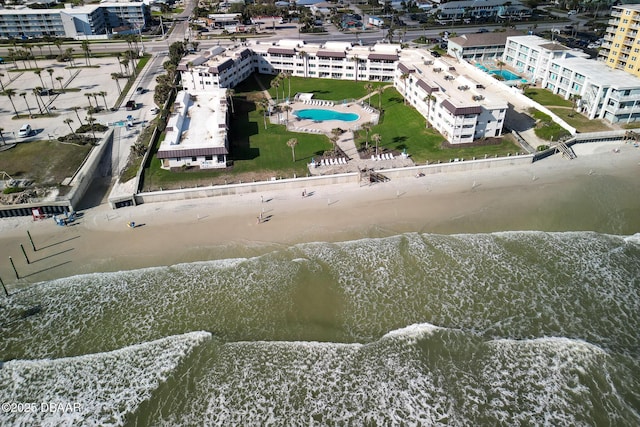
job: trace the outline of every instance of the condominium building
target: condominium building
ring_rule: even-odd
[[[400,60],[395,74],[394,85],[405,98],[408,103],[412,105],[426,118],[429,123],[445,137],[450,144],[472,143],[476,139],[501,136],[508,105],[508,101],[487,91],[484,86],[467,73],[461,73],[456,69],[454,61],[442,58],[437,59],[426,57],[419,51],[407,51]]]
[[[226,97],[226,90],[219,88],[205,91],[181,91],[177,94],[172,113],[167,122],[165,138],[161,144],[156,156],[161,160],[163,169],[190,167],[197,167],[201,169],[208,169],[225,168],[227,164],[228,147],[227,130],[228,111]]]
[[[353,45],[345,42],[327,42],[323,44],[308,44],[300,40],[282,40],[272,43],[249,43],[229,49],[217,47],[203,53],[186,56],[178,65],[184,90],[195,91],[233,87],[248,77],[253,72],[267,74],[290,73],[294,76],[324,78],[359,81],[383,81],[392,82],[414,107],[452,144],[469,143],[480,138],[501,136],[507,105],[507,101],[489,93],[469,75],[457,72],[452,60],[432,57],[428,51],[420,49],[402,49],[400,45],[390,44],[379,44],[370,47]]]
[[[609,67],[627,72],[640,77],[640,37],[638,37],[638,31],[640,28],[640,5],[634,4],[613,6],[604,41],[599,52],[599,58],[604,61]]]
[[[621,122],[632,122],[640,120],[640,78],[620,70],[608,67],[604,63],[590,59],[583,52],[570,49],[537,36],[520,36],[508,38],[503,60],[505,63],[523,75],[531,83],[546,89],[567,99],[576,99],[578,110],[591,119],[600,118],[614,123]]]
[[[480,62],[489,61],[502,58],[505,48],[507,38],[513,36],[522,34],[520,32],[512,30],[507,31],[466,34],[461,36],[449,38],[447,45],[448,54],[458,59],[462,59],[469,62],[474,61]]]
[[[24,38],[50,36],[56,37],[83,38],[109,37],[113,29],[125,26],[136,30],[145,27],[150,18],[149,8],[141,2],[136,3],[105,3],[75,7],[68,3],[64,9],[0,9],[0,38]]]

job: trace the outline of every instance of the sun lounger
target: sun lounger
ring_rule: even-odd
[[[375,155],[371,155],[371,160],[374,161],[376,160]]]

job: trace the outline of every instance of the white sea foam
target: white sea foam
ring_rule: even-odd
[[[141,402],[150,398],[154,390],[172,374],[176,368],[193,349],[212,337],[209,332],[193,332],[132,346],[110,352],[50,360],[17,360],[6,362],[0,372],[0,401],[36,405],[37,411],[27,413],[18,411],[0,412],[0,424],[16,426],[51,425],[90,425],[113,426],[124,425],[127,416],[133,413]],[[74,410],[53,412],[40,410],[42,404],[70,405]]]
[[[640,245],[640,233],[636,233],[636,234],[630,236],[626,236],[623,240],[627,243],[633,243],[637,245]]]
[[[419,339],[431,335],[435,332],[440,330],[447,329],[428,323],[422,323],[420,324],[415,324],[402,328],[391,331],[384,335],[382,338],[396,338]]]

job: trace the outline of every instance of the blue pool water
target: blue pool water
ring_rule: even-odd
[[[490,71],[488,69],[488,68],[481,64],[476,64],[476,67],[486,72]]]
[[[492,70],[488,72],[494,75],[498,75],[502,77],[506,80],[517,80],[522,79],[517,75],[507,70]]]
[[[336,120],[348,122],[354,121],[358,119],[360,115],[353,113],[343,113],[331,110],[321,109],[304,109],[302,110],[298,110],[293,112],[294,115],[301,119],[310,119],[315,121],[319,121]]]

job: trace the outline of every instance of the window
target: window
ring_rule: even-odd
[[[213,156],[211,155],[206,155],[205,158],[206,161],[211,161],[213,160]]]
[[[191,161],[196,162],[197,161],[197,157],[193,157],[192,156]]]

